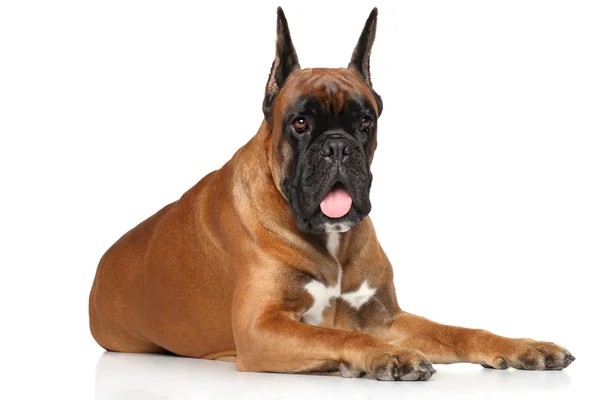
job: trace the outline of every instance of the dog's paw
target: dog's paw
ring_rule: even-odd
[[[518,369],[529,370],[561,370],[569,366],[575,359],[569,351],[551,342],[540,342],[528,339],[513,339],[507,349],[507,350],[496,356],[488,362],[482,365],[487,368],[504,369],[511,367]]]
[[[408,350],[398,350],[400,351],[387,353],[379,356],[372,361],[368,373],[379,380],[392,381],[408,381],[427,380],[436,372],[431,363],[421,352]]]

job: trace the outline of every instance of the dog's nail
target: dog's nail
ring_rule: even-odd
[[[508,364],[507,363],[503,358],[499,357],[494,360],[493,364],[497,366],[496,368],[498,369],[502,369],[503,370],[508,368]]]

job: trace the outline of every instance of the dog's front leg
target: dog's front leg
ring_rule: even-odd
[[[366,373],[380,380],[425,380],[430,378],[435,371],[429,361],[420,351],[383,343],[364,333],[334,329],[310,325],[302,322],[300,314],[310,303],[310,296],[293,280],[294,272],[263,269],[237,287],[233,303],[233,327],[237,356],[236,363],[239,370],[246,371],[283,372],[287,373],[304,372],[326,372],[339,371],[345,377],[358,377]]]
[[[428,380],[435,371],[425,356],[419,351],[382,343],[363,333],[345,331],[308,325],[292,319],[280,311],[270,310],[261,316],[254,326],[244,332],[236,331],[237,367],[242,371],[291,372],[329,372],[338,371],[345,377],[359,377],[366,373],[380,380]]]
[[[559,370],[565,368],[575,360],[569,351],[551,342],[542,342],[529,339],[516,339],[499,336],[484,330],[464,328],[440,324],[406,312],[399,312],[395,317],[389,329],[378,335],[379,339],[388,343],[420,350],[434,363],[456,363],[460,362],[477,363],[489,368],[504,369],[510,367],[529,370]]]

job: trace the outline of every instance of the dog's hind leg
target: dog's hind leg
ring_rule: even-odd
[[[92,335],[99,345],[105,349],[110,351],[138,353],[163,353],[167,352],[159,346],[125,331],[122,327],[111,321],[96,308],[96,302],[94,298],[96,293],[92,288],[89,307],[90,327]]]

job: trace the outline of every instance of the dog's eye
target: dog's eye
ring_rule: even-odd
[[[363,118],[361,122],[361,128],[366,129],[370,128],[372,124],[372,119],[369,117],[367,116]]]
[[[302,118],[297,118],[293,123],[295,130],[299,133],[303,133],[307,130],[308,126],[306,119]]]

